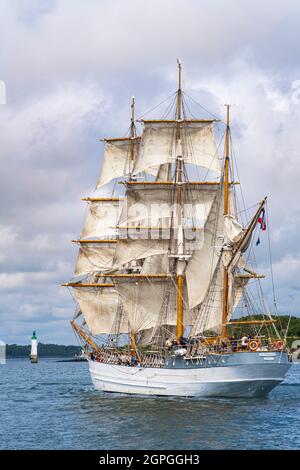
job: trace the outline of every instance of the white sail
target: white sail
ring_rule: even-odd
[[[161,345],[165,343],[165,340],[170,339],[175,339],[176,337],[176,325],[162,325],[157,328],[152,328],[144,330],[142,330],[139,342],[139,344],[144,345],[149,345],[155,343],[153,342],[157,342]]]
[[[169,245],[169,239],[154,239],[148,238],[148,231],[144,231],[146,239],[134,239],[134,234],[132,234],[132,238],[118,240],[114,259],[113,264],[113,269],[116,269],[134,260],[138,260],[156,255],[160,255],[167,254]]]
[[[171,173],[171,171],[170,164],[166,163],[168,164],[161,164],[157,169],[157,174],[155,175],[155,171],[153,168],[153,173],[152,173],[155,177],[156,175],[156,181],[160,181],[161,182],[166,181],[170,181]]]
[[[157,176],[157,166],[167,163],[174,163],[177,157],[176,142],[176,123],[156,122],[144,122],[144,131],[142,136],[139,151],[134,166],[134,173],[145,172]],[[183,155],[185,163],[189,163],[204,167],[221,174],[221,163],[218,157],[214,136],[213,126],[211,122],[184,122],[181,127],[181,143]]]
[[[116,243],[101,243],[81,244],[78,255],[75,271],[75,275],[79,276],[93,272],[96,272],[102,270],[106,270],[112,267],[112,264],[116,247]]]
[[[75,287],[74,290],[75,295],[91,334],[95,335],[104,333],[108,334],[112,333],[113,328],[116,316],[118,312],[119,298],[114,288],[107,287],[103,288],[83,287]],[[118,328],[118,332],[123,333],[128,332],[128,326],[125,319]]]
[[[175,284],[170,279],[167,281],[163,279],[156,280],[150,279],[137,280],[116,282],[116,290],[120,295],[120,299],[123,305],[124,311],[128,319],[131,331],[135,333],[152,328],[157,328],[163,325],[175,326],[177,323],[177,310],[176,305],[177,289]],[[184,304],[183,309],[183,322],[185,326],[192,324],[194,313],[188,308],[186,290],[184,288],[183,295]],[[170,298],[167,305],[163,306],[166,295]]]
[[[233,244],[239,242],[242,236],[243,232],[243,227],[237,222],[236,218],[232,215],[225,215],[224,218],[224,227],[225,239],[225,243],[229,244]]]
[[[117,235],[116,226],[117,222],[120,215],[120,204],[119,200],[107,200],[103,199],[101,202],[101,200],[89,203],[88,209],[88,213],[86,221],[83,230],[81,234],[81,239],[102,238],[106,238],[108,239],[113,238]]]
[[[78,305],[75,311],[73,316],[73,320],[74,320],[80,317],[82,314],[81,310],[79,306]]]
[[[122,140],[114,139],[110,139],[105,141],[105,146],[102,166],[100,175],[99,179],[97,183],[97,189],[99,189],[113,179],[121,177],[126,175],[130,173],[132,164],[131,159],[130,153],[131,145],[131,139],[120,139]],[[137,152],[139,142],[138,138],[134,140],[135,155]]]
[[[204,227],[203,243],[201,248],[194,251],[192,256],[188,263],[186,270],[186,275],[189,303],[189,307],[193,308],[202,303],[205,296],[215,271],[219,259],[223,241],[222,239],[223,233],[223,194],[221,190],[215,195],[215,199],[210,211],[207,221]]]
[[[244,292],[245,288],[249,281],[249,278],[240,276],[236,273],[236,274],[231,273],[229,276],[229,292],[228,297],[229,303],[228,301],[229,307],[228,306],[229,314],[229,319],[232,318],[234,311],[238,305],[241,299]]]
[[[127,193],[127,206],[124,205],[120,219],[120,226],[134,226],[142,222],[144,226],[155,227],[161,225],[162,222],[164,226],[169,226],[169,222],[171,214],[171,192],[167,190],[159,189],[158,188],[154,189],[145,188],[144,190],[129,190]]]
[[[224,266],[221,257],[215,269],[213,277],[205,296],[199,309],[199,312],[193,326],[193,334],[197,335],[206,331],[213,331],[220,334],[222,324],[223,310],[223,290]],[[250,278],[242,276],[239,271],[244,267],[244,260],[242,257],[237,267],[237,269],[230,270],[228,278],[228,303],[227,322],[232,318],[234,311],[242,297],[245,288]]]
[[[168,253],[170,249],[171,227],[176,227],[177,223],[178,207],[174,200],[174,192],[171,186],[167,186],[162,189],[148,184],[143,190],[139,188],[127,190],[127,202],[123,207],[120,218],[119,237],[113,267],[117,268],[131,261]],[[198,248],[198,243],[202,244],[203,229],[195,234],[194,228],[202,229],[209,214],[215,197],[217,186],[213,186],[209,189],[199,188],[184,189],[184,195],[185,199],[183,224],[184,228],[184,234],[190,250]]]
[[[120,219],[120,225],[132,226],[142,222],[145,226],[147,222],[150,227],[163,226],[170,226],[172,217],[172,226],[176,226],[176,215],[179,211],[172,186],[165,186],[161,188],[154,185],[147,185],[147,187],[135,189],[131,189],[127,191],[127,203],[124,207]],[[207,189],[200,186],[196,188],[183,188],[183,197],[184,201],[183,208],[183,215],[186,226],[202,227],[209,214],[216,192],[214,187]]]
[[[168,274],[169,272],[169,260],[168,255],[164,254],[162,255],[155,255],[145,258],[143,265],[141,269],[141,274],[159,274],[163,273]]]
[[[178,292],[176,283],[173,278],[169,286],[169,300],[167,308],[163,309],[161,317],[158,323],[158,328],[162,325],[175,326],[177,325],[177,298]],[[197,312],[189,308],[188,302],[188,298],[186,285],[184,285],[182,293],[183,303],[183,327],[191,326],[194,322]]]
[[[200,317],[196,323],[194,330],[194,334],[198,334],[204,331],[209,331],[213,330],[219,333],[221,328],[222,321],[223,289],[223,271],[221,261],[218,267],[215,271],[214,277],[211,284],[206,296],[201,306],[200,313]]]
[[[214,275],[215,269],[220,258],[221,249],[228,245],[232,248],[234,244],[239,241],[243,233],[243,227],[237,222],[233,191],[230,188],[229,195],[229,214],[224,217],[223,188],[220,188],[216,195],[206,222],[204,226],[203,234],[202,238],[198,236],[198,243],[199,249],[195,249],[186,269],[186,276],[188,288],[189,302],[190,309],[200,305],[204,298]],[[231,251],[224,250],[222,257],[222,261],[226,265],[231,258]]]
[[[119,282],[116,284],[116,288],[123,306],[125,314],[128,320],[131,332],[136,333],[142,330],[150,328],[155,326],[158,320],[159,314],[162,306],[166,283],[159,281],[151,282],[147,280],[140,280],[137,282]]]
[[[80,239],[85,242],[89,240],[94,240],[90,243],[82,243],[80,245],[75,271],[75,275],[81,275],[101,270],[107,270],[112,266],[116,245],[117,244],[109,241],[115,239],[117,233],[116,226],[120,212],[119,200],[107,199],[89,202],[87,217]],[[95,243],[99,239],[102,243]],[[109,242],[103,243],[107,239]]]

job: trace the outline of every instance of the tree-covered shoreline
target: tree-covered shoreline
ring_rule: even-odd
[[[38,353],[39,357],[73,357],[81,353],[81,347],[73,345],[64,345],[50,344],[38,343]],[[7,344],[6,347],[6,357],[9,358],[25,357],[29,357],[30,353],[31,345],[27,345]]]

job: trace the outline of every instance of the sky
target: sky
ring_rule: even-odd
[[[231,103],[232,134],[236,159],[247,207],[251,207],[267,194],[274,279],[279,313],[300,314],[300,249],[299,244],[300,212],[300,54],[299,1],[289,0],[179,0],[25,0],[1,0],[0,5],[0,92],[6,89],[6,104],[0,104],[0,156],[1,160],[0,211],[0,339],[8,343],[28,344],[32,330],[36,329],[40,341],[64,344],[77,344],[69,323],[74,311],[74,302],[67,289],[59,286],[73,276],[77,248],[69,241],[79,236],[86,213],[86,204],[80,199],[91,194],[99,174],[103,147],[99,139],[104,136],[123,136],[129,125],[131,95],[135,95],[137,115],[142,115],[176,90],[177,71],[176,58],[180,57],[183,64],[183,90],[223,120],[225,103]],[[270,275],[267,235],[263,235],[256,256],[261,271]],[[272,290],[270,282],[266,281],[266,297],[272,305]],[[198,116],[203,118],[203,111],[198,106]]]

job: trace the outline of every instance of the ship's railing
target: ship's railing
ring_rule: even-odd
[[[193,342],[182,345],[178,345],[172,348],[176,355],[175,349],[178,348],[185,352],[182,354],[185,359],[196,360],[197,363],[201,363],[206,360],[207,356],[218,354],[216,355],[228,354],[236,352],[259,352],[286,351],[286,347],[281,340],[275,340],[268,338],[248,338],[247,344],[240,339],[204,338],[191,341]],[[96,361],[109,364],[148,367],[162,367],[166,364],[164,354],[154,353],[145,353],[137,357],[133,356],[127,351],[119,351],[113,348],[104,347],[98,351],[97,355],[93,357]]]
[[[132,366],[153,367],[163,367],[165,363],[165,359],[162,355],[154,354],[145,354],[138,358],[133,357],[126,351],[118,351],[114,349],[102,348],[104,349],[100,349],[97,355],[93,357],[95,361],[109,364],[124,365]]]
[[[142,359],[140,363],[141,366],[144,367],[162,367],[165,365],[165,361],[164,357],[159,355],[153,354],[145,354]]]
[[[131,362],[131,356],[126,352],[121,352],[116,350],[103,348],[99,350],[98,354],[94,358],[97,362],[101,362],[111,364],[120,364],[129,365]]]
[[[274,351],[286,351],[286,346],[281,340],[268,338],[256,337],[252,338],[250,336],[247,340],[226,338],[227,339],[217,338],[203,338],[186,345],[187,349],[186,357],[191,357],[198,356],[204,353],[209,354],[209,353],[220,354],[237,352]]]

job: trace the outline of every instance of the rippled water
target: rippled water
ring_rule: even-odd
[[[145,398],[115,394],[106,394],[94,391],[89,376],[87,363],[60,363],[53,359],[41,359],[38,364],[31,365],[27,359],[13,359],[0,367],[0,388],[1,392],[0,411],[0,449],[184,449],[300,449],[300,365],[293,365],[284,383],[277,387],[266,399],[225,399]]]

